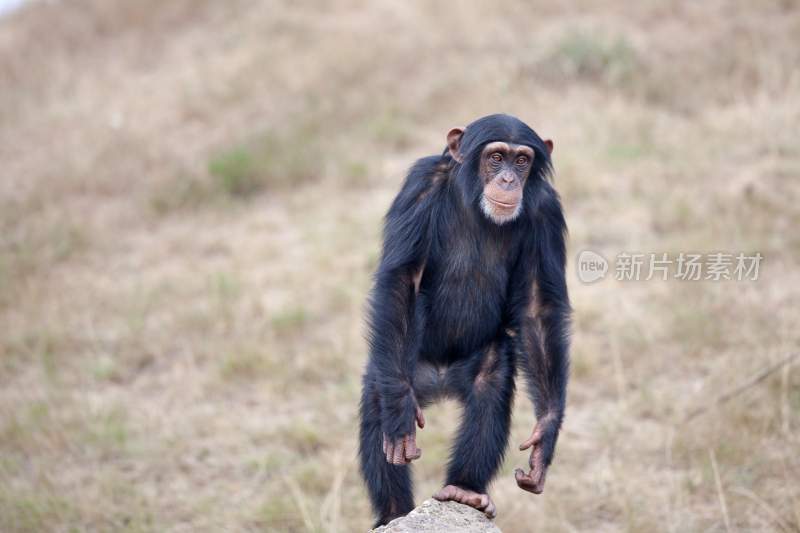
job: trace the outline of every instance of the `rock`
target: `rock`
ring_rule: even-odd
[[[405,516],[396,519],[385,525],[371,531],[371,533],[501,533],[500,529],[488,518],[481,512],[471,507],[450,501],[445,502],[429,499]]]

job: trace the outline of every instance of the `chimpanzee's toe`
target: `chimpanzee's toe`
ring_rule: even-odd
[[[496,517],[496,508],[489,495],[476,492],[453,485],[446,485],[432,497],[440,501],[453,501],[470,506],[485,513],[490,518]]]

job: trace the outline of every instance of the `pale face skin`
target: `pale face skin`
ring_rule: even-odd
[[[503,224],[515,219],[521,211],[524,185],[529,175],[535,155],[533,149],[528,146],[503,142],[493,142],[486,145],[481,154],[479,173],[484,182],[484,187],[480,204],[482,211],[489,219],[498,224]]]

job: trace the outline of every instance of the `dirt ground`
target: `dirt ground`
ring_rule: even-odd
[[[524,494],[513,481],[513,470],[527,460],[515,447],[526,438],[535,420],[527,398],[517,397],[510,452],[492,490],[503,532],[800,531],[800,363],[788,364],[717,406],[714,401],[800,349],[800,4],[796,1],[621,2],[468,2],[184,0],[33,0],[0,20],[0,531],[363,531],[372,521],[356,465],[357,402],[366,352],[362,311],[379,252],[380,220],[413,159],[442,151],[447,130],[494,111],[515,114],[555,141],[555,185],[562,195],[570,228],[568,280],[575,312],[572,375],[566,423],[544,495]],[[586,248],[612,259],[621,253],[742,252],[764,256],[757,281],[617,281],[612,275],[594,284],[582,284],[575,273],[577,254]],[[428,425],[418,436],[424,455],[415,468],[418,501],[439,489],[459,406],[447,403],[427,410]]]

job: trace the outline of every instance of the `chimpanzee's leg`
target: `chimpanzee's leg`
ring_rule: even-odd
[[[381,425],[379,399],[374,385],[367,375],[364,381],[360,411],[360,446],[359,450],[361,471],[367,486],[373,510],[378,517],[375,527],[385,524],[395,518],[406,514],[414,508],[410,465],[395,465],[388,463],[383,448],[383,435]]]
[[[501,465],[508,441],[514,392],[514,380],[515,372],[513,352],[507,338],[494,343],[475,355],[462,376],[449,376],[450,379],[459,379],[456,384],[465,407],[456,443],[448,465],[446,486],[435,497],[441,500],[455,500],[482,510],[490,517],[495,516],[495,507],[487,493],[487,487]]]

